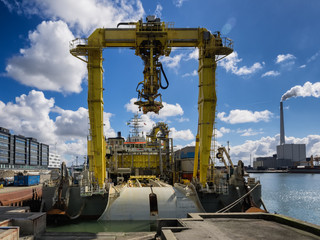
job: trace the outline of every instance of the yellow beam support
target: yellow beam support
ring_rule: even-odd
[[[198,163],[199,147],[199,133],[197,132],[196,138],[195,149],[194,162],[193,177],[195,179],[197,178],[198,170]]]
[[[103,72],[102,61],[102,51],[100,38],[95,35],[100,33],[97,29],[89,38],[88,42],[89,46],[95,47],[88,49],[88,62],[87,66],[88,70],[88,105],[90,124],[90,132],[92,144],[91,143],[92,148],[91,152],[93,153],[93,166],[90,166],[90,169],[94,168],[94,175],[98,184],[100,188],[103,188],[104,186],[106,175],[106,162],[105,158],[106,152],[106,145],[103,130],[103,85],[102,76]]]
[[[199,116],[200,156],[200,174],[199,178],[200,182],[204,187],[207,181],[207,173],[210,155],[212,133],[213,131],[213,125],[215,117],[216,99],[215,81],[215,77],[216,63],[213,57],[209,53],[207,57],[204,49],[200,47],[199,56],[199,87],[198,108]]]
[[[153,37],[150,39],[156,39],[158,40],[163,39],[168,45],[168,47],[194,47],[198,46],[200,37],[200,32],[207,31],[206,29],[196,28],[185,28],[187,29],[179,28],[169,28],[167,32],[143,31],[138,32],[135,28],[120,28],[116,29],[99,29],[104,32],[103,47],[139,47],[139,44],[144,40],[149,40],[151,35]]]

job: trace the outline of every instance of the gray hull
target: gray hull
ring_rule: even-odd
[[[199,192],[198,195],[200,201],[204,209],[207,213],[214,213],[227,206],[239,199],[239,198],[247,193],[243,187],[238,190],[237,190],[235,186],[231,185],[229,185],[228,194],[207,193],[203,192]],[[262,206],[261,205],[261,185],[258,185],[250,195],[251,196],[253,201],[256,205],[258,207]],[[242,202],[242,200],[240,203],[236,205],[229,211],[233,212],[241,212],[243,211]]]
[[[107,205],[108,201],[108,194],[98,195],[93,195],[88,197],[84,197],[80,196],[80,187],[76,186],[72,186],[67,188],[64,188],[62,196],[66,199],[67,207],[66,212],[69,218],[78,218],[78,216],[83,218],[98,219],[104,211]],[[53,206],[53,198],[55,194],[56,187],[43,187],[43,199],[45,202],[45,206],[44,211],[49,211]]]

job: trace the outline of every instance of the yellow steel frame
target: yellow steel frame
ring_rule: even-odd
[[[199,48],[199,93],[198,104],[199,120],[198,120],[200,163],[199,178],[201,184],[205,185],[207,178],[207,170],[210,154],[210,146],[215,115],[216,100],[215,83],[215,73],[217,56],[226,56],[232,52],[232,41],[228,39],[222,39],[219,34],[212,34],[204,28],[168,28],[165,23],[153,24],[145,24],[140,21],[130,24],[135,26],[135,28],[126,28],[96,29],[89,37],[87,43],[83,44],[77,44],[77,39],[72,43],[70,51],[73,55],[87,62],[88,74],[88,102],[91,136],[90,145],[92,148],[90,151],[91,156],[90,167],[94,172],[95,177],[100,187],[104,187],[105,173],[105,139],[103,135],[103,97],[102,76],[103,72],[102,65],[102,49],[110,47],[127,47],[135,49],[135,54],[141,57],[144,61],[149,70],[144,75],[144,91],[153,94],[150,101],[152,102],[157,95],[158,84],[155,80],[156,76],[154,65],[161,55],[169,56],[172,47],[195,47]],[[141,102],[138,102],[139,106],[143,108],[144,113],[150,111],[158,112],[162,104],[156,102],[152,105]],[[83,59],[79,56],[86,56],[86,60]],[[197,166],[195,166],[195,172],[197,172]]]

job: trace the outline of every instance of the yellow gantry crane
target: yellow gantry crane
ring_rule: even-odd
[[[219,32],[213,34],[205,28],[174,28],[171,24],[167,24],[152,16],[148,16],[145,23],[141,20],[137,22],[119,23],[117,28],[101,28],[97,29],[90,35],[88,39],[75,39],[70,44],[70,53],[76,57],[86,62],[88,70],[88,103],[90,126],[90,135],[88,141],[88,147],[89,165],[90,169],[94,174],[95,178],[101,189],[103,188],[106,175],[106,170],[105,153],[106,149],[105,138],[103,134],[103,88],[102,83],[103,69],[102,64],[103,60],[102,55],[103,48],[118,47],[127,47],[135,50],[135,54],[141,57],[144,63],[143,80],[137,85],[138,97],[138,101],[135,102],[144,113],[151,112],[159,113],[159,110],[163,107],[160,93],[158,93],[159,87],[164,89],[168,87],[168,82],[162,68],[159,58],[161,56],[169,56],[172,47],[197,47],[199,50],[199,90],[198,105],[199,121],[198,119],[197,147],[200,157],[199,181],[204,186],[207,179],[207,170],[209,162],[212,132],[215,115],[216,100],[215,83],[215,72],[218,60],[233,52],[233,43],[230,39],[221,37]],[[166,79],[166,84],[164,87],[161,78],[161,71]],[[195,159],[196,167],[199,160]],[[122,25],[126,25],[131,26],[123,28]],[[195,171],[197,174],[198,170],[195,166]]]

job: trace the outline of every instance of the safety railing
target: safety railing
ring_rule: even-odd
[[[233,41],[230,39],[226,37],[222,37],[223,46],[226,47],[233,49]]]
[[[87,46],[88,44],[88,39],[86,38],[77,38],[75,39],[70,41],[69,44],[69,50],[73,50],[79,47],[79,46],[82,47]]]

